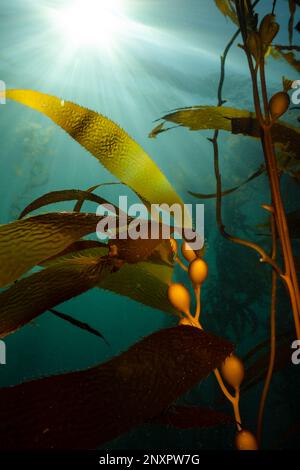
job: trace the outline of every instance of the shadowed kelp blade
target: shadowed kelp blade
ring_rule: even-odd
[[[76,189],[70,189],[64,190],[50,192],[36,199],[27,206],[20,214],[19,219],[23,218],[30,213],[43,207],[52,204],[68,201],[72,201],[76,200],[82,204],[85,201],[90,201],[95,203],[101,206],[104,205],[108,205],[113,206],[113,204],[110,203],[105,199],[88,191],[84,191]],[[117,214],[118,214],[118,210],[114,205]],[[78,210],[74,210],[74,212],[79,212]]]
[[[175,427],[179,429],[206,428],[234,423],[234,419],[233,417],[222,412],[216,411],[210,408],[199,407],[195,406],[186,406],[176,405],[178,406],[171,407],[164,413],[158,417],[153,419],[150,423]]]
[[[61,252],[70,245],[84,236],[96,232],[97,224],[102,218],[93,214],[73,213],[51,213],[35,216],[0,226],[0,287],[3,287],[19,278],[20,276],[42,261]]]
[[[159,331],[145,338],[133,346],[126,352],[99,366],[86,370],[38,380],[0,390],[0,449],[90,449],[99,446],[161,414],[175,400],[192,388],[215,368],[232,352],[233,348],[228,342],[192,327],[184,326]]]
[[[83,293],[96,286],[103,278],[111,273],[113,268],[111,264],[106,261],[99,258],[86,257],[83,257],[59,263],[21,280],[13,285],[8,289],[0,294],[0,337],[3,337],[15,331],[29,322],[47,310],[54,307],[59,304]]]
[[[118,271],[105,278],[99,282],[98,287],[115,293],[156,309],[173,315],[178,317],[179,314],[170,303],[167,297],[167,289],[171,282],[173,274],[173,267],[147,262],[133,264],[126,264]]]

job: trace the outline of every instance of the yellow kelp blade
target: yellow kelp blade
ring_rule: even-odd
[[[22,279],[0,294],[0,337],[3,337],[15,331],[35,318],[47,310],[54,307],[59,304],[83,293],[94,287],[99,283],[101,279],[110,274],[112,270],[112,264],[100,258],[84,257],[61,263],[55,265]]]
[[[129,298],[135,301],[164,312],[178,316],[178,313],[170,304],[167,297],[167,291],[168,287],[171,282],[173,274],[173,267],[149,262],[142,262],[134,265],[126,264],[118,271],[103,279],[97,286],[101,288]]]
[[[96,112],[67,101],[63,101],[56,97],[30,90],[8,90],[5,97],[32,108],[49,117],[94,156],[117,178],[149,202],[158,204],[165,203],[171,205],[176,202],[182,205],[182,201],[158,167],[141,147],[121,128],[109,119]]]
[[[42,261],[61,252],[67,247],[84,236],[91,233],[96,232],[97,223],[102,219],[94,214],[74,213],[49,213],[47,214],[39,215],[0,226],[0,287],[3,287],[19,278],[20,276]]]
[[[226,107],[204,106],[195,106],[187,108],[180,108],[173,112],[169,113],[161,118],[161,120],[172,122],[188,128],[192,131],[210,129],[216,129],[228,131],[232,130],[231,122],[233,118],[255,118],[255,114],[245,110],[238,110],[234,108]]]
[[[196,106],[188,108],[181,108],[160,118],[164,121],[172,122],[188,128],[193,131],[216,129],[227,131],[233,134],[239,134],[259,139],[261,135],[260,127],[254,113],[249,111],[226,107],[202,106]],[[272,135],[276,146],[287,154],[293,155],[299,161],[300,129],[283,121],[277,121],[272,128]]]
[[[109,251],[108,245],[102,243],[97,241],[89,240],[80,240],[73,243],[66,248],[66,249],[52,257],[47,258],[38,264],[39,266],[48,267],[52,266],[56,264],[68,261],[81,256],[86,257],[99,257],[107,256]]]
[[[171,314],[178,315],[169,302],[167,298],[167,289],[172,280],[174,264],[170,259],[170,249],[167,249],[167,242],[164,242],[154,250],[147,261],[130,264],[125,263],[118,271],[111,274],[110,278],[102,279],[98,285],[99,287],[129,298],[140,303]],[[97,247],[97,242],[84,240],[76,242],[68,247],[64,252],[42,262],[41,265],[45,267],[49,267],[68,262],[79,257],[89,257],[98,258],[107,255],[108,247]]]
[[[215,0],[215,3],[218,8],[222,13],[225,16],[230,18],[234,23],[238,25],[239,24],[236,12],[232,1],[228,0]]]

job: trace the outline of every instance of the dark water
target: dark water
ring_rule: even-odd
[[[119,33],[109,54],[103,48],[71,46],[65,36],[57,32],[50,20],[49,8],[59,8],[63,2],[47,0],[33,1],[12,0],[1,6],[0,19],[1,50],[0,55],[1,78],[9,88],[28,88],[59,96],[98,111],[114,120],[142,145],[160,167],[186,203],[196,203],[187,191],[215,192],[212,148],[206,137],[212,136],[211,132],[195,133],[182,128],[162,135],[155,141],[146,136],[154,126],[153,121],[173,108],[196,105],[215,105],[219,75],[219,57],[236,27],[223,17],[212,2],[205,0],[123,0],[126,17],[138,27],[127,25],[128,30]],[[177,319],[123,297],[95,289],[60,306],[61,310],[99,329],[109,341],[110,345],[46,313],[7,339],[7,365],[0,368],[0,384],[4,386],[51,374],[80,369],[105,361],[153,331],[174,324]],[[85,189],[95,184],[114,181],[114,177],[74,141],[43,116],[20,105],[10,102],[0,108],[1,157],[0,162],[0,223],[12,221],[31,200],[49,191],[70,188]],[[206,259],[210,267],[210,275],[203,291],[203,323],[205,328],[234,342],[241,357],[269,336],[270,287],[271,275],[269,268],[260,265],[257,255],[220,238],[215,221],[215,201],[205,203],[205,235],[208,245]],[[288,365],[274,376],[266,407],[264,446],[298,448],[299,434],[288,435],[288,429],[300,420],[299,392],[300,366]],[[112,448],[228,449],[233,447],[234,428],[228,427],[183,431],[147,425],[119,438],[105,447]],[[229,232],[268,244],[268,240],[257,237],[257,224],[266,222],[266,216],[260,205],[269,202],[268,178],[264,175],[224,200],[224,219]],[[262,161],[261,143],[221,132],[220,140],[221,166],[224,188],[234,186],[255,171]],[[251,85],[243,52],[234,45],[227,62],[224,95],[228,106],[253,110]],[[231,412],[231,408],[223,398],[212,376],[180,400],[185,404],[208,405]],[[241,396],[241,412],[247,427],[255,431],[258,406],[262,386],[262,381]],[[270,93],[281,89],[281,76],[297,79],[296,72],[284,63],[270,58],[268,62],[268,80]],[[285,294],[281,287],[278,309],[278,331],[293,333],[291,310]],[[288,210],[299,208],[299,188],[286,175],[283,179],[283,193]],[[277,10],[282,28],[277,42],[286,42],[286,27],[289,16],[287,1],[278,1]],[[101,195],[116,202],[119,193],[116,187],[101,189]],[[261,13],[269,12],[271,1],[262,0],[259,9]],[[68,211],[72,207],[67,203],[54,208]],[[176,278],[184,283],[186,279],[178,268]],[[296,126],[295,114],[290,113],[287,118]],[[86,204],[86,210],[95,210],[94,206]]]

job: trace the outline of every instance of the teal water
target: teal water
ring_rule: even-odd
[[[65,37],[57,32],[49,18],[49,8],[59,9],[64,1],[39,0],[12,0],[0,9],[0,78],[10,88],[27,88],[58,96],[95,110],[109,117],[125,129],[151,156],[186,203],[196,203],[187,191],[207,193],[215,191],[212,147],[206,138],[212,135],[212,131],[199,133],[182,128],[161,135],[155,140],[147,139],[155,120],[174,108],[197,105],[216,105],[220,55],[236,27],[222,16],[213,3],[205,0],[124,0],[124,15],[139,26],[119,34],[110,53],[95,47],[69,48]],[[107,339],[110,345],[46,313],[6,339],[8,364],[0,367],[0,386],[13,385],[28,379],[85,368],[107,360],[151,332],[175,324],[176,320],[161,312],[108,292],[95,289],[60,306],[60,310],[73,315],[100,330]],[[93,185],[116,180],[98,162],[66,134],[46,118],[16,103],[9,102],[0,107],[1,158],[0,163],[0,223],[6,223],[16,219],[20,211],[33,199],[47,192],[62,189],[85,189]],[[214,200],[205,203],[205,235],[208,245],[206,258],[210,268],[210,277],[203,291],[203,324],[209,331],[234,341],[241,356],[269,336],[270,269],[260,265],[256,255],[221,238],[216,228]],[[232,448],[234,430],[226,427],[203,431],[199,429],[184,432],[155,426],[143,426],[109,444],[110,448],[163,448],[186,449]],[[299,391],[300,366],[288,364],[285,369],[275,374],[267,404],[265,446],[274,445],[291,426],[300,420]],[[224,220],[229,231],[259,241],[257,224],[265,222],[266,217],[259,205],[269,202],[267,177],[263,175],[224,200]],[[262,162],[260,142],[222,133],[220,137],[221,166],[224,188],[234,186],[254,172]],[[228,106],[253,110],[251,85],[243,51],[234,45],[229,55],[226,67],[226,80],[223,94]],[[211,376],[182,399],[183,403],[216,406],[232,413]],[[262,387],[261,383],[241,396],[242,415],[249,428],[255,431],[258,403]],[[268,78],[270,94],[280,89],[282,75],[297,79],[296,72],[284,63],[270,58],[268,62]],[[280,289],[278,328],[281,332],[293,331],[290,308],[284,290]],[[298,209],[300,188],[285,175],[283,179],[283,193],[288,210]],[[287,2],[282,0],[277,5],[278,17],[285,31],[289,16]],[[101,189],[101,195],[116,202],[120,189],[116,187]],[[280,446],[295,447],[299,444],[299,435],[292,434]],[[257,10],[262,14],[269,12],[271,1],[263,0]],[[65,203],[48,210],[71,210],[72,204]],[[286,118],[296,126],[295,113],[290,112]],[[183,282],[187,280],[179,269],[175,277]],[[284,31],[279,34],[278,43],[287,41]],[[95,205],[86,204],[85,209],[95,211]],[[122,194],[133,195],[122,188]]]

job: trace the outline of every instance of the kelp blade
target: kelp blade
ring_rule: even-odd
[[[97,241],[89,240],[80,240],[73,243],[66,248],[66,249],[52,257],[47,258],[38,264],[41,266],[46,267],[70,260],[79,256],[90,256],[99,258],[103,256],[108,255],[108,245]]]
[[[179,429],[206,428],[234,423],[233,417],[225,413],[208,408],[193,406],[187,406],[177,405],[169,408],[166,412],[152,420],[151,423],[175,427]]]
[[[154,333],[133,346],[126,352],[101,365],[88,370],[37,380],[16,386],[0,390],[0,449],[92,449],[132,429],[149,421],[160,414],[177,399],[192,388],[222,362],[232,351],[232,345],[221,339],[192,327],[185,326],[172,328]]]
[[[181,200],[159,168],[142,148],[122,129],[112,121],[98,113],[68,101],[63,102],[57,97],[30,90],[7,90],[5,97],[37,110],[51,119],[94,156],[115,176],[149,202],[158,204],[165,203],[171,205],[175,203],[183,204]]]
[[[47,310],[54,307],[59,304],[83,293],[94,287],[106,276],[110,274],[112,270],[112,266],[98,258],[84,257],[63,262],[42,270],[27,277],[14,284],[8,289],[0,294],[0,337],[4,337],[22,327]]]
[[[39,263],[47,258],[59,253],[74,242],[86,235],[96,231],[97,224],[102,218],[93,214],[71,213],[51,213],[35,216],[0,226],[0,287],[3,287],[19,278],[20,276]]]
[[[228,17],[237,25],[239,25],[239,23],[236,12],[234,8],[232,2],[231,4],[230,0],[215,0],[215,3],[217,7],[221,12],[224,16]]]
[[[93,192],[72,189],[70,190],[54,191],[43,195],[31,202],[21,213],[18,219],[22,219],[30,213],[45,206],[66,201],[72,201],[76,200],[82,204],[86,200],[94,202],[100,206],[109,204],[110,206],[113,205],[105,199],[92,193]],[[114,205],[117,214],[118,214],[118,210]],[[75,213],[80,211],[74,210]]]
[[[108,344],[106,340],[100,331],[92,327],[87,323],[81,321],[76,318],[72,317],[72,316],[56,310],[54,309],[49,309],[49,312],[55,316],[68,323],[75,327],[87,332],[103,340]]]
[[[173,267],[149,262],[143,262],[135,264],[126,264],[118,271],[112,274],[99,282],[98,287],[131,299],[142,304],[173,315],[178,316],[178,312],[171,305],[167,298],[167,291],[168,287],[171,282],[173,274]]]
[[[226,107],[202,106],[195,106],[188,108],[182,108],[177,110],[162,117],[161,120],[172,122],[188,128],[193,131],[197,131],[211,129],[217,129],[227,131],[235,134],[239,134],[259,139],[261,135],[259,124],[254,114],[249,111]],[[295,158],[299,160],[300,130],[296,127],[282,121],[277,121],[272,128],[272,134],[275,144],[285,152],[294,155]]]
[[[170,249],[169,244],[166,240],[154,250],[146,261],[141,261],[135,264],[129,264],[125,263],[118,271],[114,272],[109,276],[102,278],[99,282],[98,287],[110,291],[161,311],[178,316],[178,312],[173,308],[167,298],[167,289],[172,280],[174,269],[174,263],[170,255]],[[73,243],[63,252],[54,257],[45,260],[41,264],[47,267],[62,263],[79,256],[103,256],[108,254],[108,248],[102,247],[98,248],[98,242],[85,240]]]

